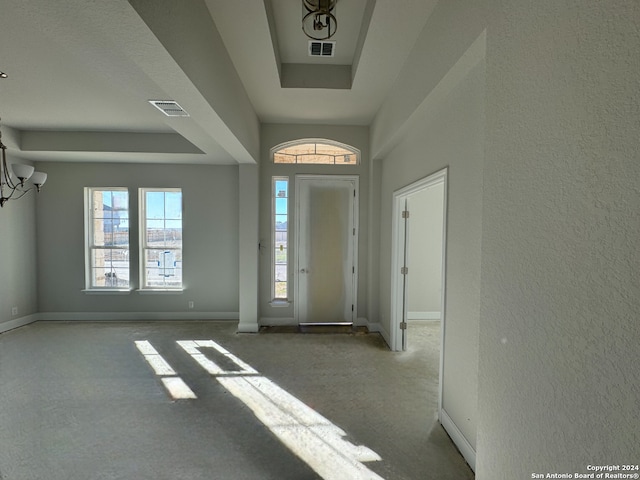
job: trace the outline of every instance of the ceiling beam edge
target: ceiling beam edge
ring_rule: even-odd
[[[209,117],[201,126],[212,135],[219,144],[239,163],[256,163],[259,158],[259,120],[231,60],[209,11],[203,0],[194,0],[187,2],[177,2],[170,0],[129,0],[130,4],[199,92],[218,118]],[[197,117],[188,109],[194,118]]]

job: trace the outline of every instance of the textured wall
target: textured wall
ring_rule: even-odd
[[[621,464],[640,460],[640,366],[640,250],[640,163],[639,154],[640,110],[640,4],[634,0],[592,0],[570,1],[489,1],[490,11],[487,33],[487,138],[484,177],[479,397],[478,480],[531,478],[531,472],[586,472],[587,464]]]
[[[38,202],[38,260],[39,306],[41,312],[186,312],[190,300],[194,301],[196,307],[190,312],[238,312],[238,167],[181,165],[46,163],[49,178]],[[137,276],[137,187],[181,187],[183,195],[183,245],[184,250],[183,281],[186,289],[182,295],[140,295],[134,292],[127,296],[88,295],[80,291],[84,288],[84,200],[83,190],[85,186],[129,186],[131,226],[131,244],[132,282],[138,289]]]
[[[0,331],[2,331],[2,324],[37,312],[36,249],[35,198],[35,192],[31,192],[21,199],[7,202],[0,211],[0,247],[2,254],[2,258],[0,262]],[[18,315],[12,315],[12,307],[18,307]]]
[[[390,324],[392,200],[394,191],[448,166],[447,251],[446,292],[445,307],[446,313],[444,353],[443,406],[471,445],[475,447],[477,416],[477,377],[481,226],[484,96],[484,67],[481,62],[456,84],[447,86],[449,92],[429,109],[414,117],[403,138],[382,161],[380,225],[380,281],[379,285],[380,321],[387,330]]]
[[[409,198],[409,210],[410,210],[408,247],[409,253],[409,260],[408,265],[410,269],[408,297],[408,312],[441,312],[442,254],[443,195],[444,191],[444,185],[440,184],[417,193]]]

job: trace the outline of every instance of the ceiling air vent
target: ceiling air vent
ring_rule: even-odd
[[[335,43],[337,42],[331,41],[309,41],[309,56],[328,57],[334,57]]]
[[[189,115],[177,102],[170,100],[149,100],[149,102],[161,111],[166,115],[172,117],[188,117]]]

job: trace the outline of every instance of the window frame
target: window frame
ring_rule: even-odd
[[[128,187],[84,187],[84,193],[85,197],[84,201],[85,213],[84,217],[85,223],[84,227],[85,233],[85,292],[129,292],[132,288],[130,251],[131,253],[131,199]],[[126,207],[126,211],[129,225],[127,232],[127,242],[125,248],[121,245],[113,245],[109,246],[105,245],[97,246],[95,240],[96,238],[95,233],[94,196],[94,192],[123,192],[127,194]],[[93,270],[96,268],[93,263],[94,258],[93,254],[95,250],[126,250],[128,279],[126,286],[120,287],[112,285],[94,285]]]
[[[290,252],[290,230],[289,226],[290,216],[290,181],[288,176],[272,176],[271,185],[272,183],[271,202],[271,256],[271,294],[272,302],[288,302],[290,297],[290,279],[289,270],[290,264],[289,260]],[[286,269],[286,280],[282,282],[277,281],[276,276],[276,266],[283,263],[277,263],[277,232],[282,232],[282,230],[276,230],[276,220],[278,215],[276,207],[276,202],[278,198],[284,198],[278,196],[276,190],[276,184],[283,181],[286,182],[286,196],[287,204],[286,209],[287,223],[287,227],[285,231],[287,239],[285,271]],[[285,282],[287,295],[284,297],[278,297],[276,291],[276,284]]]
[[[312,138],[306,138],[282,143],[271,148],[270,155],[271,162],[276,165],[313,165],[336,166],[359,166],[361,161],[361,154],[360,150],[350,145],[328,139]],[[302,157],[306,155],[300,155],[282,154],[296,157],[294,162],[276,162],[276,154],[285,149],[308,144],[314,144],[317,153],[318,145],[335,147],[343,149],[356,156],[356,161],[345,163],[336,162],[336,155],[332,163],[316,162],[302,162],[298,161],[298,157]],[[327,154],[321,154],[315,153],[315,155],[329,155]]]
[[[184,199],[182,188],[176,187],[142,187],[138,189],[139,213],[139,266],[140,292],[161,292],[165,291],[174,292],[180,292],[184,290],[184,247],[182,235],[184,231]],[[146,194],[151,192],[171,193],[180,192],[181,213],[180,211],[181,233],[180,248],[172,247],[162,247],[166,250],[179,250],[181,258],[180,263],[181,278],[180,285],[148,285],[148,282],[146,254],[148,250],[160,250],[156,247],[149,247],[147,244],[147,209]],[[162,220],[167,221],[166,212]],[[176,219],[170,219],[175,221]]]

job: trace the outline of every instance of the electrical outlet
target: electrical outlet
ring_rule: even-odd
[[[188,308],[190,309],[194,309],[194,301],[189,301],[188,304]]]
[[[15,306],[13,307],[12,307],[11,311],[11,315],[13,316],[17,316],[18,314],[18,308],[19,307]]]

